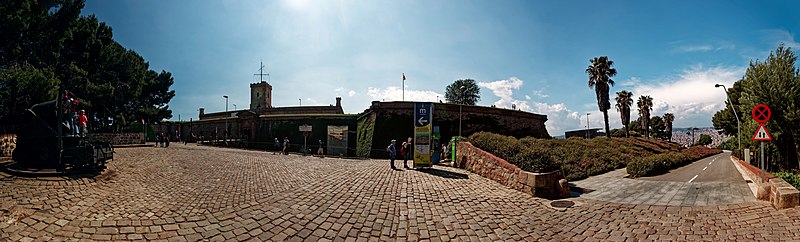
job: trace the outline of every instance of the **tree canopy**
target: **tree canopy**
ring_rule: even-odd
[[[447,103],[461,104],[468,105],[475,105],[480,99],[480,88],[474,80],[470,79],[461,79],[454,82],[446,87],[445,98]]]
[[[663,116],[663,120],[665,124],[666,127],[664,139],[670,141],[671,141],[672,137],[673,123],[675,119],[675,117],[673,113],[665,113]]]
[[[638,112],[639,112],[642,131],[645,137],[650,137],[649,129],[650,125],[650,112],[652,111],[653,103],[653,98],[648,95],[644,95],[639,97],[637,101]]]
[[[615,99],[616,101],[616,108],[619,113],[620,111],[620,116],[622,124],[625,129],[625,137],[627,137],[629,132],[627,127],[630,123],[630,109],[633,103],[633,93],[623,90],[616,93],[617,95]]]
[[[748,138],[754,133],[759,124],[748,117],[751,109],[758,104],[764,104],[771,108],[772,114],[770,120],[764,125],[773,138],[773,142],[766,142],[768,160],[772,163],[769,167],[779,170],[786,169],[797,169],[800,165],[798,161],[800,149],[800,90],[800,71],[797,67],[797,56],[790,48],[781,44],[763,61],[757,60],[751,61],[742,80],[735,82],[733,87],[729,88],[730,102],[740,116],[742,137],[741,142],[742,149],[748,148],[752,150],[758,150],[758,143]],[[722,133],[736,135],[736,120],[729,104],[725,109],[721,110],[715,114],[712,120],[715,128],[722,129]],[[742,151],[737,149],[736,154],[741,156]]]
[[[601,57],[596,57],[590,60],[591,65],[589,65],[585,71],[589,76],[588,85],[590,88],[594,88],[597,100],[598,108],[604,115],[604,120],[606,137],[610,137],[608,114],[607,112],[611,106],[609,99],[609,86],[614,86],[614,81],[610,77],[617,75],[617,70],[612,67],[614,63],[613,61],[609,60],[607,56],[599,56]]]
[[[742,83],[741,80],[734,83],[732,87],[730,87],[726,90],[729,97],[725,102],[726,105],[724,109],[714,114],[712,118],[712,124],[715,129],[721,130],[721,133],[728,135],[737,135],[737,120],[736,115],[739,115],[739,119],[745,119],[749,110],[743,110],[739,100],[743,91]],[[736,107],[736,113],[733,112],[732,107]]]
[[[0,117],[12,116],[36,103],[56,99],[60,86],[72,93],[80,100],[81,108],[86,110],[94,127],[106,130],[118,129],[140,120],[159,120],[172,117],[172,113],[167,104],[176,95],[170,88],[173,83],[172,74],[166,71],[157,72],[151,69],[145,59],[133,50],[127,49],[114,40],[111,27],[100,21],[94,16],[79,16],[84,4],[84,0],[63,0],[51,1],[21,0],[8,2],[0,5],[0,34]]]

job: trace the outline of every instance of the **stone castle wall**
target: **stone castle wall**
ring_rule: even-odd
[[[466,137],[477,132],[484,131],[521,138],[525,137],[550,138],[545,126],[548,116],[516,110],[468,105],[460,107],[460,105],[443,103],[433,103],[432,125],[439,127],[441,138],[440,142],[448,142],[452,136],[459,136],[459,126],[461,126],[461,135]],[[388,158],[384,149],[392,139],[403,140],[414,135],[413,112],[415,102],[381,102],[375,101],[367,111],[375,116],[370,157],[375,158]],[[459,116],[459,108],[462,108],[460,120]]]
[[[0,135],[0,157],[11,157],[12,153],[16,146],[16,136],[17,135],[13,134],[8,135],[4,134],[5,135]]]
[[[90,133],[88,136],[102,141],[111,143],[113,145],[120,145],[141,144],[145,144],[144,140],[143,133],[134,133]]]

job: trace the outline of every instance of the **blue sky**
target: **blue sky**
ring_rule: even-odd
[[[401,100],[401,73],[406,73],[405,96],[406,101],[434,101],[443,96],[445,87],[457,79],[472,78],[482,87],[480,105],[510,108],[512,104],[526,111],[548,115],[547,127],[551,135],[562,135],[564,131],[586,127],[586,112],[592,127],[602,126],[602,114],[598,111],[593,90],[589,89],[584,71],[593,57],[605,55],[614,61],[618,73],[611,91],[630,90],[636,95],[652,95],[655,103],[653,114],[676,113],[675,127],[711,126],[711,115],[724,107],[725,93],[713,87],[715,83],[730,85],[742,76],[750,60],[765,59],[781,42],[794,49],[799,49],[800,17],[796,13],[800,3],[791,1],[395,1],[307,1],[156,1],[152,0],[110,1],[88,0],[82,14],[93,14],[113,28],[115,40],[141,54],[155,71],[166,70],[174,75],[176,96],[170,103],[175,119],[197,118],[197,108],[204,107],[208,112],[223,111],[225,107],[224,95],[230,96],[229,109],[243,109],[249,106],[249,84],[258,81],[259,61],[264,61],[273,88],[273,106],[282,106],[311,105],[330,105],[341,95],[345,113],[361,113],[374,100]],[[612,108],[609,119],[612,128],[621,127],[618,113]]]

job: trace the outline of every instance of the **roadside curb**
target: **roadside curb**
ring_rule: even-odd
[[[753,181],[750,178],[746,173],[745,169],[740,163],[734,156],[730,155],[729,157],[731,161],[739,172],[743,179],[745,180],[753,195],[753,196],[757,198],[758,189],[758,185]]]

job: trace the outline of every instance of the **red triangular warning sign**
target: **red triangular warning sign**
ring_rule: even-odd
[[[754,135],[752,138],[752,140],[757,141],[771,141],[772,139],[771,135],[769,134],[763,124],[759,124],[759,126]]]

